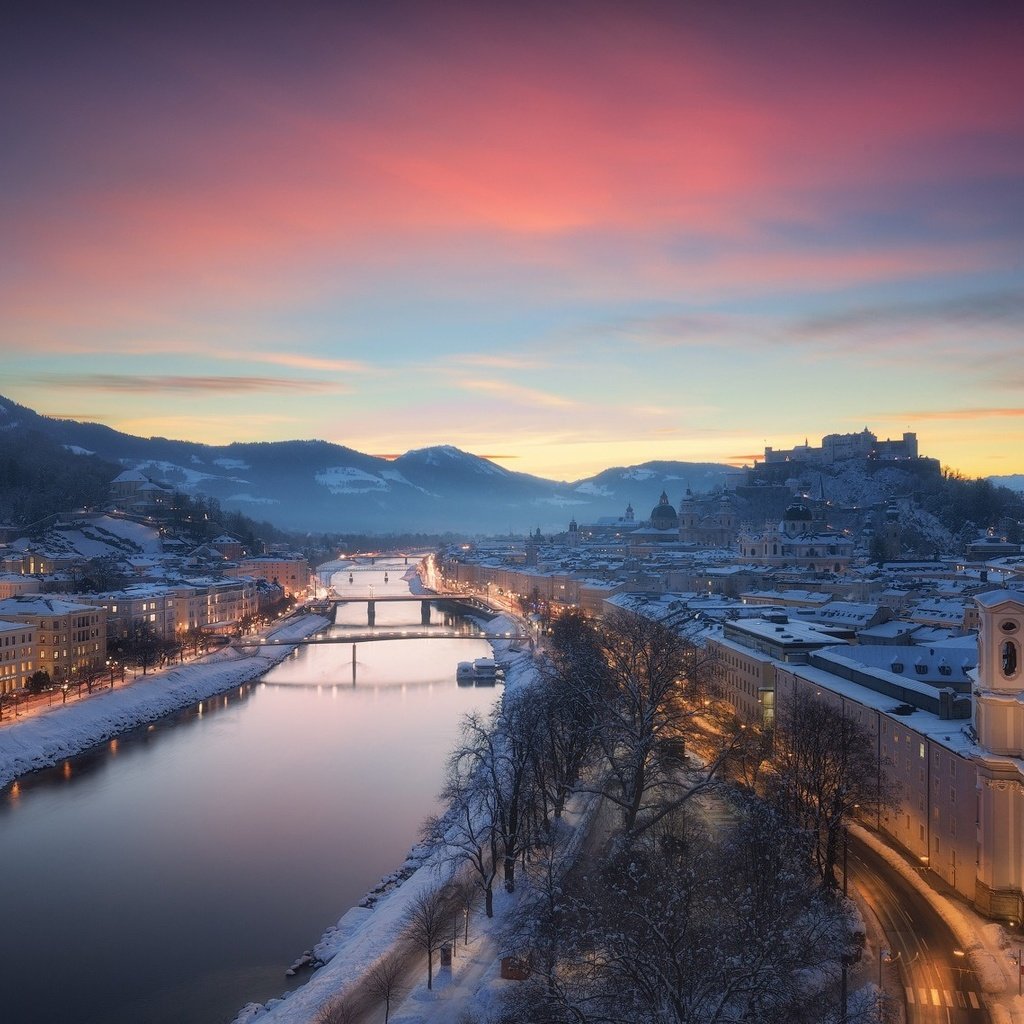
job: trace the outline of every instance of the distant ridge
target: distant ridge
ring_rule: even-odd
[[[390,461],[320,440],[238,443],[218,446],[158,437],[140,438],[102,425],[45,417],[0,395],[0,437],[4,444],[28,444],[33,433],[44,435],[78,457],[96,456],[122,468],[136,469],[190,495],[215,497],[222,506],[288,529],[331,532],[524,532],[539,526],[544,532],[564,531],[571,517],[584,524],[606,516],[620,516],[631,503],[639,520],[644,520],[664,489],[676,505],[689,485],[694,491],[709,491],[737,480],[736,470],[726,465],[662,461],[617,468],[571,482],[554,481],[508,469],[449,445],[413,449]]]

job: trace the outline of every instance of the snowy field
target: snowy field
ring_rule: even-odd
[[[128,685],[104,691],[68,705],[57,705],[38,715],[0,727],[0,789],[8,785],[21,775],[50,766],[121,734],[204,700],[264,674],[271,667],[286,658],[294,647],[277,647],[269,649],[252,648],[243,652],[228,648],[214,653],[198,661],[147,674]],[[319,616],[305,615],[289,621],[269,634],[278,640],[299,639],[327,626],[327,620]]]

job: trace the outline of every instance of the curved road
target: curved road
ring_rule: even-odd
[[[894,971],[898,971],[899,985],[906,1002],[906,1019],[911,1024],[989,1024],[990,1018],[983,1006],[980,983],[964,957],[955,955],[956,941],[948,928],[926,899],[870,848],[850,835],[849,840],[850,880],[874,912],[883,929],[894,962],[883,966],[889,992],[893,993]]]

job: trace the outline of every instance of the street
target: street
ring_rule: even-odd
[[[980,986],[965,957],[956,953],[956,940],[940,917],[922,896],[869,847],[851,835],[849,856],[850,880],[875,914],[885,932],[890,956],[882,966],[886,991],[893,996],[898,990],[906,1001],[906,1020],[912,1024],[986,1024],[991,1019],[983,1006]]]

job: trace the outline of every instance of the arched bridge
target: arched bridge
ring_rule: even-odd
[[[254,637],[243,637],[232,640],[232,647],[305,646],[327,644],[351,644],[390,640],[438,639],[532,641],[530,634],[522,631],[500,632],[470,632],[447,629],[422,630],[405,629],[397,630],[353,631],[340,634],[317,634],[301,639],[270,639]]]

